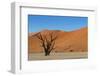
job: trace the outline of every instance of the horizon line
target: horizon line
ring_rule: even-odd
[[[67,31],[63,30],[59,30],[59,28],[57,31],[61,31],[68,32],[76,31],[84,28],[88,28],[88,26],[87,26],[73,30],[69,31],[65,30]],[[44,30],[56,31],[57,30],[55,29],[56,30],[52,29],[43,29],[41,30],[36,32],[40,32]],[[28,30],[28,33],[37,33],[35,32],[29,32]]]

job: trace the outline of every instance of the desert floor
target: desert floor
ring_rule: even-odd
[[[32,61],[33,60],[50,60],[63,59],[75,59],[88,58],[88,53],[86,52],[70,52],[66,53],[50,53],[50,55],[49,56],[45,56],[44,53],[39,53],[29,54],[28,59],[28,60]]]

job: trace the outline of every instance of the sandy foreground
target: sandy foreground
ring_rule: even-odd
[[[45,56],[44,53],[33,53],[32,55],[32,53],[28,55],[28,59],[29,61],[36,60],[52,60],[65,59],[75,59],[88,58],[88,53],[86,52],[69,52],[67,53],[50,53],[50,55],[49,56]]]

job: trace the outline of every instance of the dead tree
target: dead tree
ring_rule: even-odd
[[[47,34],[49,35],[45,34],[47,35],[41,35],[43,34],[39,33],[35,36],[40,40],[41,44],[41,47],[43,47],[45,53],[45,57],[46,56],[50,55],[50,52],[55,49],[55,40],[57,39],[57,35],[56,37],[53,32],[51,33]],[[48,36],[48,37],[47,38],[47,36]]]

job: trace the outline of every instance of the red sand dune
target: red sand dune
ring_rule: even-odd
[[[79,52],[77,51],[82,52],[87,52],[88,50],[88,40],[87,42],[88,38],[88,28],[86,27],[84,28],[83,28],[73,31],[69,32],[57,30],[46,30],[48,29],[44,30],[40,31],[40,32],[43,36],[47,34],[48,38],[49,38],[49,37],[48,33],[53,32],[55,36],[56,34],[57,38],[55,41],[55,47],[57,47],[53,50],[51,51],[56,52]],[[29,47],[28,52],[31,53],[32,53],[36,52],[34,53],[38,52],[36,53],[41,52],[43,51],[43,47],[40,46],[41,44],[40,40],[36,37],[37,33],[30,33],[28,39],[28,45]]]

